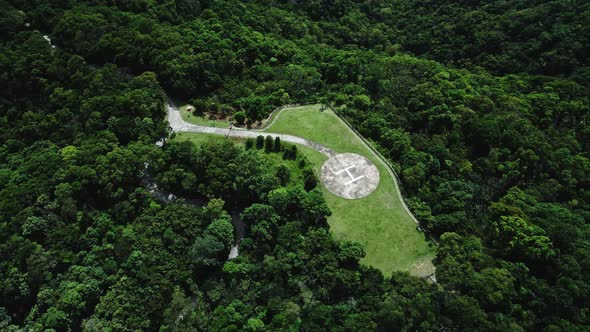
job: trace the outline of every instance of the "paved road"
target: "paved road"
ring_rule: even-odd
[[[186,122],[182,118],[179,110],[175,104],[170,100],[168,100],[167,110],[168,112],[168,121],[171,127],[174,132],[186,132],[203,133],[221,135],[242,138],[255,138],[260,135],[266,136],[279,137],[282,141],[299,144],[313,149],[329,157],[331,157],[337,154],[334,150],[330,149],[319,143],[299,137],[290,135],[255,131],[239,128],[220,128],[197,125]]]
[[[312,148],[329,157],[339,154],[333,150],[328,148],[319,143],[296,136],[255,131],[238,128],[231,129],[202,126],[188,123],[183,120],[178,109],[170,99],[167,106],[168,116],[168,120],[174,132],[186,132],[205,133],[221,135],[228,135],[233,137],[248,138],[255,138],[260,135],[269,135],[273,137],[279,137],[283,141],[300,144]],[[397,180],[396,176],[388,165],[384,158],[373,151],[367,143],[346,123],[336,115],[334,114],[342,123],[346,127],[350,130],[353,135],[357,135],[361,141],[371,153],[375,157],[383,164],[392,179],[395,186],[398,197],[405,211],[418,226],[420,224],[407,206],[402,196]],[[428,267],[425,268],[425,274],[420,276],[429,278],[436,283],[435,272],[435,268],[432,262],[428,262]],[[435,240],[431,238],[434,243],[438,244]]]

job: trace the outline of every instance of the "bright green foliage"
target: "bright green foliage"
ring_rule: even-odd
[[[75,157],[77,153],[77,148],[74,146],[70,146],[72,145],[64,147],[60,151],[60,153],[64,161],[69,161],[75,158]]]
[[[213,221],[206,229],[206,234],[211,235],[219,241],[223,243],[227,249],[234,241],[233,234],[233,226],[229,218],[218,219]]]
[[[264,330],[265,325],[263,321],[257,318],[249,318],[247,322],[245,328],[246,331],[259,331]]]
[[[203,208],[202,215],[204,220],[211,222],[218,219],[226,219],[230,217],[224,209],[225,202],[221,199],[213,198],[208,201],[207,205]]]
[[[362,262],[385,271],[406,270],[419,275],[427,275],[433,266],[428,262],[435,256],[433,250],[429,247],[424,235],[417,230],[414,222],[401,206],[393,180],[386,168],[356,136],[335,115],[331,110],[319,111],[319,105],[311,105],[283,111],[268,131],[286,133],[312,139],[340,152],[354,152],[365,156],[372,160],[379,170],[381,179],[377,190],[367,197],[359,200],[347,200],[331,194],[324,186],[318,186],[323,192],[327,202],[333,213],[329,219],[331,231],[339,238],[361,243],[365,249],[366,255]],[[318,174],[322,165],[326,160],[326,156],[307,148],[300,148],[301,153],[308,158]],[[304,171],[311,185],[317,182],[311,170]],[[302,162],[303,169],[309,169]],[[297,126],[290,125],[297,122]]]
[[[496,240],[500,243],[498,245],[506,251],[508,256],[521,254],[525,256],[524,258],[529,260],[540,259],[546,260],[555,256],[551,241],[540,227],[530,224],[525,220],[519,217],[503,216],[498,222],[494,223]]]
[[[226,262],[223,267],[223,271],[231,275],[247,275],[253,271],[255,270],[256,266],[252,264],[246,263],[238,263],[234,260],[229,260],[231,261]]]

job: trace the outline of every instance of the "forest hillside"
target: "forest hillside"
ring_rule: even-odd
[[[590,327],[590,23],[588,1],[558,1],[294,0],[34,1],[0,0],[0,331],[242,331],[588,331]],[[176,140],[165,118],[168,97],[189,101],[197,113],[239,116],[249,124],[267,117],[274,108],[288,103],[317,102],[331,105],[385,156],[399,175],[404,197],[425,232],[436,240],[436,284],[399,270],[389,275],[358,262],[366,255],[361,244],[334,239],[326,220],[331,214],[309,161],[293,147],[269,142],[207,140],[198,144]],[[227,259],[235,244],[239,244],[239,257]],[[243,234],[236,233],[236,219],[244,224]]]

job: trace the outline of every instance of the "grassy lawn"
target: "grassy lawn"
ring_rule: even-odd
[[[393,271],[408,271],[415,275],[424,275],[433,270],[431,261],[434,257],[435,251],[425,239],[424,234],[418,231],[415,224],[403,208],[399,199],[392,179],[385,167],[337,117],[329,110],[320,113],[319,106],[313,105],[283,111],[278,118],[266,131],[270,132],[290,134],[314,140],[339,152],[353,152],[369,158],[377,167],[380,173],[380,182],[376,191],[364,198],[355,200],[348,200],[334,195],[322,186],[324,195],[333,214],[328,220],[335,238],[359,242],[364,246],[366,253],[363,263],[378,268],[387,276]],[[300,147],[319,173],[322,164],[328,158],[315,151]]]
[[[198,146],[210,140],[220,140],[226,137],[214,134],[194,133],[176,133],[175,141],[190,141],[194,143],[194,144]],[[232,137],[229,137],[229,139],[235,142],[242,142],[246,140],[244,139]]]
[[[179,109],[182,119],[190,123],[198,125],[214,127],[227,128],[229,127],[229,122],[225,120],[211,120],[207,119],[203,116],[195,115],[190,112],[187,112],[187,105],[179,106]]]

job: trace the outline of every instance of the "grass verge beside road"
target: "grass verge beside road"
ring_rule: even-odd
[[[179,111],[183,120],[189,123],[199,125],[212,127],[227,128],[229,127],[229,121],[225,120],[215,120],[207,119],[206,116],[194,114],[192,112],[188,112],[187,109],[188,105],[184,105],[179,107]]]

